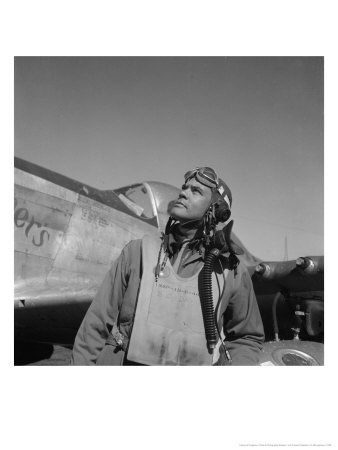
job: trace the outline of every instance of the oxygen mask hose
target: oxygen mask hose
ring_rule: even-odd
[[[243,254],[243,250],[231,239],[231,232],[233,224],[232,220],[221,230],[216,232],[213,241],[213,247],[207,254],[202,273],[202,280],[200,288],[202,312],[208,349],[210,353],[212,353],[217,344],[216,327],[214,312],[212,286],[212,274],[214,265],[217,258],[223,253],[230,252],[230,255],[228,259],[228,265],[230,270],[235,270],[239,262],[238,258],[234,255],[239,254]]]
[[[212,289],[212,275],[213,267],[215,262],[221,251],[215,248],[210,251],[206,257],[205,262],[202,273],[201,294],[201,305],[206,337],[207,341],[208,352],[212,354],[217,342],[216,332],[216,328],[214,316],[213,298]]]

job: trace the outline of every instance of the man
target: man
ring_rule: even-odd
[[[169,219],[161,242],[156,242],[148,237],[130,242],[122,251],[121,255],[111,266],[79,329],[74,345],[71,364],[80,365],[138,365],[258,365],[261,344],[264,340],[264,331],[251,280],[248,271],[235,255],[241,251],[230,239],[231,224],[222,232],[216,232],[216,224],[229,220],[232,201],[231,192],[225,182],[219,178],[213,169],[204,166],[186,173],[185,180],[178,198],[171,207]]]

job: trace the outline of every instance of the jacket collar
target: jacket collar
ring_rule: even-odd
[[[183,244],[187,243],[187,248],[191,249],[192,255],[197,253],[200,257],[203,253],[203,260],[204,258],[205,250],[203,245],[202,238],[203,234],[202,229],[198,228],[190,228],[188,233],[184,232],[184,230],[182,234],[182,227],[179,226],[179,224],[174,224],[171,228],[166,240],[165,246],[165,250],[171,257],[177,253],[181,250]],[[186,237],[190,234],[191,238]]]
[[[176,222],[171,228],[168,235],[164,238],[164,251],[168,254],[169,258],[175,257],[179,252],[182,248],[183,244],[187,243],[185,250],[184,266],[199,260],[204,262],[206,254],[206,251],[202,241],[203,233],[202,228],[195,228],[195,233],[192,239],[187,239],[186,236],[180,233],[181,227],[180,228]],[[227,251],[225,254],[221,254],[220,257],[224,268],[228,268],[229,264],[229,254]]]

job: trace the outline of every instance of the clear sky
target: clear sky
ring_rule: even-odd
[[[101,189],[114,189],[137,181],[156,180],[180,186],[184,172],[197,166],[207,165],[213,167],[232,189],[234,230],[251,252],[264,259],[284,259],[286,236],[289,259],[304,255],[323,254],[324,200],[323,103],[323,57],[165,57],[43,58],[19,57],[15,59],[15,155]]]

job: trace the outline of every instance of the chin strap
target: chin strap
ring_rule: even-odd
[[[203,243],[206,249],[208,249],[212,247],[212,243],[214,239],[217,222],[217,220],[215,216],[215,203],[212,203],[206,212],[203,217]]]

